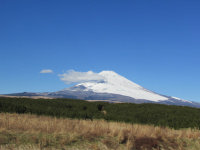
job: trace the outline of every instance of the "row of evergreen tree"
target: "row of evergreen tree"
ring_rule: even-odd
[[[65,99],[39,99],[17,98],[8,98],[0,97],[0,112],[19,113],[27,113],[41,115],[45,115],[57,117],[63,117],[83,119],[91,119],[89,120],[98,119],[104,119],[110,121],[116,121],[132,123],[151,124],[157,126],[166,126],[177,129],[182,128],[200,128],[200,109],[196,108],[188,107],[167,105],[155,104],[147,104],[119,103],[118,104],[102,102],[89,102],[81,100]]]

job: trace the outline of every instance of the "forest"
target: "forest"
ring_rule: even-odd
[[[164,127],[168,127],[176,129],[185,128],[193,128],[200,129],[200,109],[191,107],[156,104],[144,103],[145,104],[122,103],[93,102],[88,102],[83,100],[67,99],[42,99],[20,98],[10,98],[0,97],[0,112],[3,112],[23,114],[27,113],[30,114],[51,116],[55,117],[64,118],[72,118],[89,120],[98,119],[103,119],[107,121],[113,121],[130,123],[134,123],[151,125]]]

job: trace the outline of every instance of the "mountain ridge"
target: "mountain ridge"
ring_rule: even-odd
[[[111,102],[134,103],[155,103],[173,105],[178,105],[196,107],[200,107],[200,103],[190,101],[181,99],[176,97],[168,96],[156,93],[145,88],[133,82],[118,74],[113,71],[103,71],[97,74],[102,77],[103,80],[97,81],[91,80],[93,81],[87,81],[80,83],[77,84],[73,86],[56,92],[36,93],[26,93],[28,92],[21,93],[17,93],[9,94],[7,95],[24,96],[41,96],[57,98],[70,98],[86,100],[108,100]]]

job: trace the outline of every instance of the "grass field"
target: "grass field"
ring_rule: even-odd
[[[165,128],[146,125],[133,124],[113,122],[107,122],[103,120],[90,120],[66,119],[52,117],[32,115],[28,114],[22,114],[0,113],[0,149],[5,150],[9,149],[10,150],[45,149],[82,150],[107,150],[111,149],[116,150],[149,150],[153,149],[160,150],[185,150],[200,150],[200,131],[196,129],[186,129],[176,130],[165,127]]]

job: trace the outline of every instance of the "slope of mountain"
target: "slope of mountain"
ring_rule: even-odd
[[[110,93],[122,95],[131,97],[135,99],[143,99],[152,101],[156,102],[161,101],[169,99],[165,97],[145,89],[137,84],[136,84],[125,78],[112,71],[103,71],[98,74],[102,76],[106,79],[104,80],[106,81],[98,83],[94,82],[87,82],[76,85],[79,86],[85,87],[84,91],[92,91],[98,93]]]
[[[140,103],[158,103],[162,104],[179,105],[196,107],[200,107],[199,103],[183,100],[179,98],[162,95],[148,90],[137,84],[112,71],[103,71],[98,74],[105,80],[97,81],[91,81],[80,83],[76,85],[69,88],[64,89],[60,91],[47,93],[26,93],[28,92],[11,94],[11,95],[22,96],[43,96],[47,97],[64,98],[71,98],[87,100],[108,100],[114,102],[119,102]]]

